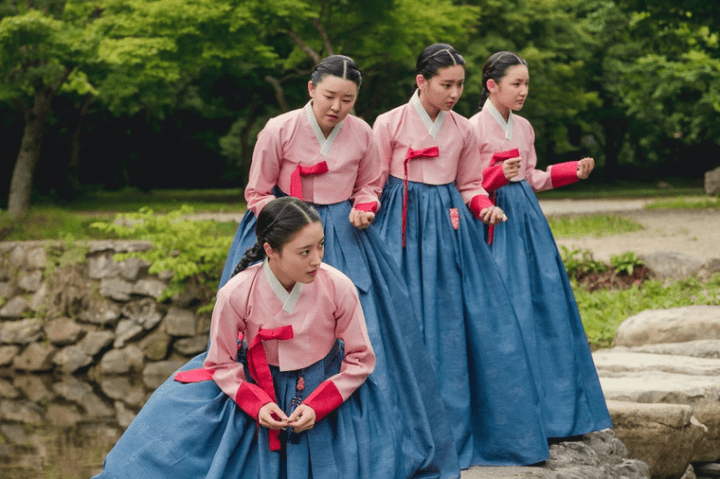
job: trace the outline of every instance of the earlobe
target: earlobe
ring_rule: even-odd
[[[423,75],[422,74],[418,74],[416,77],[416,81],[417,87],[420,91],[424,90],[426,81]]]
[[[494,92],[497,88],[497,84],[494,79],[489,79],[486,84],[487,86],[487,90],[490,92]]]

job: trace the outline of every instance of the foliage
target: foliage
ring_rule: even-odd
[[[565,246],[561,246],[561,258],[565,266],[568,276],[572,278],[590,273],[599,273],[607,270],[607,266],[600,261],[594,260],[591,250],[586,250],[574,249],[571,251]]]
[[[644,262],[637,257],[636,253],[628,251],[624,253],[616,255],[611,255],[610,260],[610,264],[616,273],[632,276],[636,267],[644,265]]]
[[[149,273],[173,272],[173,274],[168,287],[158,299],[162,301],[169,298],[185,289],[186,280],[191,277],[196,277],[201,285],[214,290],[221,273],[233,236],[211,234],[212,221],[192,221],[181,217],[193,213],[193,209],[184,205],[179,209],[164,215],[156,215],[151,208],[142,208],[136,213],[118,215],[113,223],[97,222],[91,226],[105,233],[111,233],[121,237],[128,237],[150,241],[155,247],[148,251],[117,254],[114,260],[121,261],[130,257],[142,258],[150,264]]]
[[[638,222],[633,219],[614,214],[595,214],[591,215],[586,215],[560,216],[552,215],[547,218],[552,231],[555,237],[562,238],[576,238],[590,236],[598,238],[642,230],[643,226]]]
[[[658,309],[692,305],[720,305],[720,274],[716,273],[708,282],[703,283],[694,278],[679,281],[666,285],[662,281],[653,280],[622,290],[611,290],[605,289],[591,292],[572,283],[575,296],[589,341],[598,348],[611,346],[618,326],[627,318],[646,309]]]
[[[645,205],[645,209],[654,209],[658,210],[675,209],[720,209],[720,197],[713,197],[704,196],[700,197],[684,197],[660,200],[656,200]]]

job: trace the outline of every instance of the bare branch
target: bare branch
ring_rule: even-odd
[[[312,22],[320,34],[321,38],[322,38],[325,49],[328,56],[334,54],[332,46],[328,35],[321,22],[319,18],[315,18]]]
[[[294,42],[306,55],[312,59],[315,64],[319,63],[323,58],[316,52],[306,44],[303,41],[292,29],[288,28],[287,31],[288,34]]]
[[[285,97],[283,89],[280,80],[274,77],[268,75],[264,79],[274,88],[276,98],[280,106],[284,112],[290,111],[290,107]]]

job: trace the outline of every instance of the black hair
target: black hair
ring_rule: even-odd
[[[342,55],[333,55],[323,59],[316,65],[311,74],[311,82],[315,88],[327,75],[332,75],[343,79],[352,81],[360,88],[362,81],[362,73],[355,61],[350,57]]]
[[[481,111],[489,95],[489,91],[487,87],[487,82],[491,79],[498,83],[505,77],[510,67],[518,65],[523,65],[528,66],[527,61],[515,53],[508,51],[500,51],[490,56],[484,64],[482,72],[482,91],[478,107]]]
[[[438,43],[429,46],[425,48],[417,60],[416,67],[416,74],[421,74],[426,80],[430,80],[433,76],[437,75],[439,70],[442,68],[458,65],[465,67],[466,63],[464,59],[450,44]]]
[[[268,243],[274,250],[281,250],[292,238],[298,232],[307,225],[321,222],[320,216],[314,208],[307,203],[292,196],[285,196],[268,202],[257,217],[256,228],[257,242],[247,250],[233,272],[233,276],[244,270],[251,264],[265,258],[264,244]]]

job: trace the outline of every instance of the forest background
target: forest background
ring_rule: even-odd
[[[531,78],[530,99],[521,113],[533,123],[540,166],[591,155],[599,166],[591,181],[607,184],[617,180],[700,179],[705,171],[720,165],[720,49],[717,28],[720,3],[704,0],[619,0],[615,2],[588,0],[377,0],[1,0],[0,9],[0,208],[19,219],[38,198],[60,201],[77,199],[89,191],[135,188],[144,191],[165,188],[242,188],[246,181],[256,135],[271,116],[300,107],[308,100],[307,81],[314,64],[329,54],[347,54],[356,60],[365,74],[354,112],[371,124],[378,115],[407,101],[413,90],[415,60],[424,47],[435,42],[451,43],[467,60],[467,84],[456,111],[469,117],[477,110],[483,61],[497,50],[514,50],[529,61]]]

